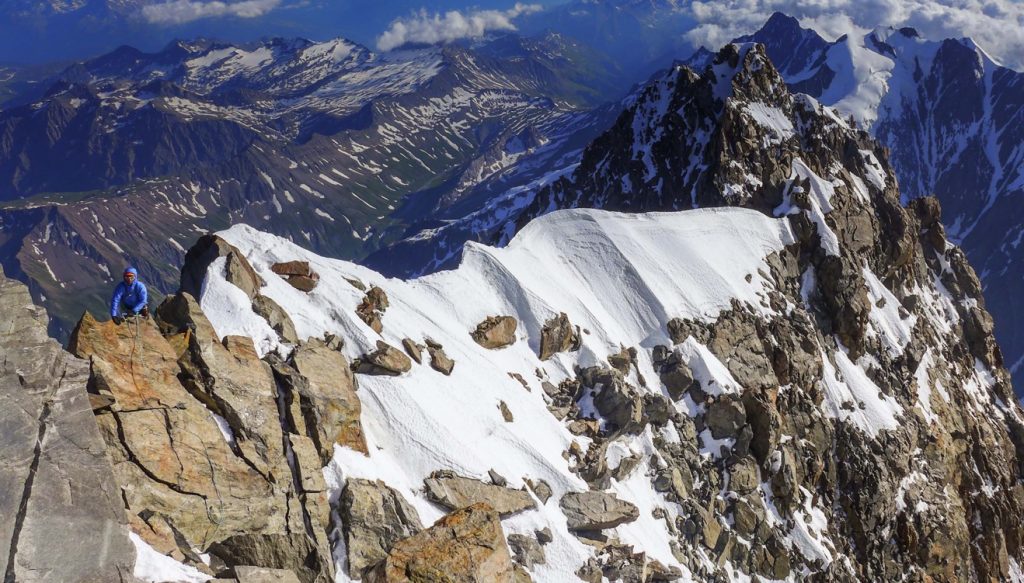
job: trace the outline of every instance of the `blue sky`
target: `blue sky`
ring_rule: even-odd
[[[413,1],[375,0],[137,0],[135,6],[120,18],[98,17],[92,12],[105,0],[90,0],[92,4],[78,11],[65,14],[14,18],[9,12],[16,3],[0,2],[0,62],[20,63],[83,58],[108,51],[124,43],[147,50],[156,50],[175,38],[211,37],[231,41],[248,41],[270,36],[301,37],[319,40],[342,36],[374,48],[378,37],[397,19],[411,20],[420,13],[443,18],[446,13],[453,10],[466,17],[476,14],[508,13],[515,10],[515,0],[417,0]],[[531,6],[548,7],[566,0],[528,0]]]

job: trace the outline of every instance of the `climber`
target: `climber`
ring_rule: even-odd
[[[113,321],[117,324],[121,324],[125,316],[131,316],[140,315],[145,318],[149,317],[147,289],[144,284],[137,279],[138,271],[133,267],[127,267],[123,274],[123,281],[116,286],[111,302],[111,314]],[[122,308],[125,312],[122,317]]]

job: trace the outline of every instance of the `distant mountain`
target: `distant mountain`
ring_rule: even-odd
[[[1019,305],[1024,293],[1024,255],[1019,248],[1024,236],[1024,123],[1024,74],[1000,66],[970,39],[926,40],[915,29],[879,29],[862,38],[845,37],[829,44],[813,31],[801,28],[797,20],[776,13],[759,32],[739,40],[764,42],[771,57],[789,65],[780,69],[791,89],[809,94],[856,120],[890,150],[890,158],[905,199],[934,194],[941,200],[948,236],[965,250],[981,275],[987,306],[995,318],[995,332],[1018,387],[1024,388],[1024,312]]]
[[[629,81],[636,82],[644,79],[676,58],[693,52],[693,45],[683,37],[696,23],[687,2],[680,0],[574,0],[550,7],[543,11],[522,17],[517,22],[518,28],[525,34],[535,34],[552,31],[577,39],[608,56],[630,74]]]
[[[860,39],[845,37],[831,43],[784,14],[775,13],[759,32],[736,41],[762,43],[791,91],[810,95],[885,144],[905,201],[932,193],[942,201],[944,218],[950,239],[960,244],[978,266],[988,307],[995,316],[995,331],[1019,387],[1024,387],[1024,316],[1015,299],[1024,295],[1024,256],[1017,250],[1024,237],[1024,225],[1018,218],[1024,214],[1024,129],[1019,112],[1024,110],[1024,75],[998,65],[969,39],[926,41],[912,29],[880,29]],[[591,184],[603,158],[597,156],[588,167],[586,154],[580,169],[573,166],[576,160],[513,184],[503,192],[492,190],[489,199],[439,225],[428,224],[393,248],[376,253],[369,261],[375,268],[402,274],[424,273],[456,264],[463,241],[507,242],[517,227],[545,208],[561,208],[578,204],[627,209],[675,208],[693,194],[702,187],[684,172],[685,161],[677,161],[657,176],[663,181],[684,180],[665,189],[680,199],[672,202],[647,193],[638,199],[636,175],[627,184]],[[578,197],[554,201],[535,197],[556,182],[573,182],[572,175],[585,180]],[[714,63],[714,53],[702,49],[680,63],[699,73]],[[656,91],[649,86],[624,100],[627,107],[646,91]]]
[[[516,162],[519,158],[592,124],[589,112],[607,87],[586,50],[570,41],[552,36],[531,41],[495,39],[493,44],[423,48],[379,54],[343,39],[323,43],[278,39],[242,46],[207,41],[177,42],[154,54],[126,47],[68,68],[52,81],[41,99],[0,112],[0,253],[6,273],[28,281],[32,290],[63,323],[78,316],[86,303],[99,301],[126,260],[139,262],[156,289],[170,289],[184,249],[201,232],[239,222],[254,224],[336,256],[357,258],[404,231],[404,224],[424,211],[455,202],[462,192]]]

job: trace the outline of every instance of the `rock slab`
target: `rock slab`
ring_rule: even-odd
[[[461,508],[479,503],[486,503],[503,518],[536,507],[533,498],[524,490],[516,490],[456,475],[449,472],[438,472],[423,481],[428,499],[450,510]]]
[[[93,417],[87,391],[88,363],[71,356],[46,335],[47,317],[44,309],[34,306],[26,286],[3,277],[0,271],[0,573],[4,580],[31,583],[39,581],[131,581],[135,558],[134,548],[128,537],[125,514],[104,443]]]
[[[609,493],[598,491],[588,491],[584,492],[569,492],[560,500],[560,506],[567,519],[569,528],[575,530],[599,530],[616,526],[636,520],[639,516],[639,510],[634,504],[620,499]]]

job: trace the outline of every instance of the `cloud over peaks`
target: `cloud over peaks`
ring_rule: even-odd
[[[396,19],[377,39],[378,50],[387,51],[407,43],[439,44],[466,38],[479,38],[489,31],[516,30],[513,20],[521,15],[533,13],[542,9],[541,5],[516,3],[514,7],[506,11],[492,10],[477,10],[466,13],[455,10],[446,12],[442,15],[437,13],[430,14],[422,10],[408,17]]]
[[[156,24],[182,24],[206,18],[229,16],[244,18],[252,18],[261,16],[276,8],[281,4],[281,0],[241,0],[233,1],[211,0],[172,0],[163,2],[142,6],[142,15],[148,22]]]
[[[999,61],[1018,70],[1024,69],[1024,2],[1017,0],[696,0],[688,7],[698,25],[685,35],[694,45],[716,49],[733,38],[756,31],[774,11],[780,11],[799,19],[804,26],[813,28],[832,40],[842,34],[863,34],[879,26],[914,27],[926,38],[931,39],[970,37]]]

